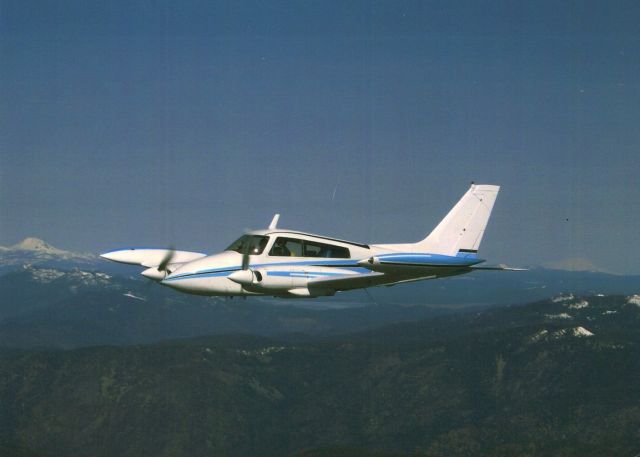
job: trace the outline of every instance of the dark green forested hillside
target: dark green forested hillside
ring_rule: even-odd
[[[144,346],[83,348],[70,351],[4,351],[0,357],[0,430],[2,442],[24,455],[73,456],[347,456],[419,455],[424,456],[633,456],[640,452],[640,307],[624,297],[593,297],[586,299],[568,299],[403,324],[329,340],[295,343],[250,336],[221,336]]]

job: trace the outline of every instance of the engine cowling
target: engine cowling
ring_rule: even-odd
[[[250,268],[245,270],[239,270],[232,273],[227,278],[237,283],[244,286],[253,285],[257,280],[256,274]]]

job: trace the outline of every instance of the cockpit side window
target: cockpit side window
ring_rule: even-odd
[[[269,253],[270,256],[297,257],[303,256],[302,241],[298,239],[282,237],[278,237],[274,243]]]
[[[291,257],[289,256],[302,257],[327,258],[350,258],[350,252],[347,248],[339,246],[291,238],[282,237],[278,237],[269,252],[269,256]]]
[[[304,241],[304,257],[311,257],[334,258],[350,258],[350,252],[348,248],[328,244],[309,241]]]
[[[270,237],[258,235],[243,235],[226,249],[228,251],[234,251],[243,254],[247,248],[250,255],[257,255],[262,254],[268,242],[269,238]]]

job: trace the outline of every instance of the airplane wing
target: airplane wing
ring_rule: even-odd
[[[352,275],[352,274],[326,279],[313,280],[308,282],[307,287],[312,295],[322,295],[322,292],[329,291],[341,291],[378,286],[392,281],[383,273],[372,272],[372,273]]]
[[[116,262],[143,266],[148,267],[155,267],[161,264],[161,262],[169,256],[171,256],[171,264],[176,264],[183,263],[207,256],[203,253],[187,251],[179,251],[168,249],[144,248],[124,248],[104,253],[100,255],[103,258]]]
[[[328,292],[344,291],[355,289],[398,284],[403,283],[433,279],[438,277],[453,276],[470,270],[466,268],[458,268],[445,271],[439,271],[438,274],[431,273],[417,276],[399,275],[391,275],[387,273],[373,272],[366,274],[350,274],[342,276],[330,278],[325,278],[309,281],[307,287],[311,295],[324,295]],[[467,267],[474,270],[526,271],[526,269],[508,267],[503,265],[482,267],[478,266]]]

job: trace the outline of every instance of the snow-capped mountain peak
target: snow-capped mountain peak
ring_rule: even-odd
[[[0,247],[0,271],[10,270],[25,265],[36,265],[44,267],[68,268],[83,265],[94,264],[97,260],[97,255],[86,253],[78,253],[57,248],[38,238],[32,237],[27,237],[19,243],[9,247]]]
[[[48,244],[42,240],[34,237],[27,237],[19,243],[7,249],[9,250],[13,250],[32,251],[56,255],[72,254],[70,252],[59,249],[52,246]]]

